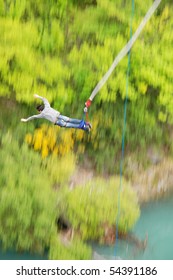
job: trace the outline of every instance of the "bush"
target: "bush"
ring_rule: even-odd
[[[33,152],[28,150],[26,144],[24,144],[20,147],[12,137],[10,132],[2,137],[0,155],[0,164],[1,168],[0,185],[0,239],[4,248],[14,248],[17,250],[31,251],[39,253],[43,253],[45,249],[49,246],[50,238],[55,229],[56,212],[55,209],[56,198],[55,194],[51,188],[49,177],[41,167],[41,161],[39,156]]]
[[[49,259],[54,260],[59,260],[57,259],[64,260],[87,260],[91,259],[92,251],[92,249],[78,238],[74,238],[73,240],[66,242],[66,244],[63,244],[61,239],[60,236],[55,235],[51,240],[49,254]]]
[[[120,181],[119,177],[108,179],[110,180],[97,179],[93,180],[84,186],[79,186],[71,191],[66,191],[64,198],[64,203],[60,207],[60,208],[69,220],[73,227],[80,235],[83,240],[101,240],[104,235],[104,225],[113,226],[116,224],[116,220],[118,211],[118,205],[119,185]],[[124,179],[122,185],[122,190],[120,196],[120,209],[119,230],[121,233],[125,233],[131,229],[134,225],[139,217],[140,213],[139,207],[136,194]]]

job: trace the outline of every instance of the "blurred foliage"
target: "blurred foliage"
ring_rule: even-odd
[[[45,253],[49,248],[49,257],[52,259],[87,259],[91,258],[91,248],[86,245],[81,241],[77,239],[72,240],[72,244],[67,249],[62,240],[58,241],[56,221],[59,214],[59,210],[57,206],[58,200],[58,194],[53,190],[52,186],[56,187],[67,183],[71,174],[73,173],[74,165],[73,156],[68,155],[60,160],[51,158],[42,161],[39,155],[29,150],[24,143],[20,148],[17,141],[13,139],[11,134],[9,132],[1,138],[0,163],[1,170],[0,183],[0,202],[1,206],[0,213],[0,236],[1,244],[4,249],[14,248],[18,251],[30,251],[41,254]]]
[[[64,195],[64,199],[67,203],[60,206],[60,211],[63,211],[75,229],[83,240],[101,240],[104,236],[104,227],[105,225],[109,227],[114,226],[118,211],[118,195],[119,191],[120,181],[119,177],[113,177],[108,180],[98,179],[93,180],[84,186],[79,186],[72,190],[66,191]],[[139,206],[137,200],[136,194],[128,183],[123,179],[123,187],[120,196],[120,207],[119,230],[122,233],[126,233],[132,228],[139,217],[140,213]],[[78,202],[76,205],[76,201]]]
[[[76,118],[81,118],[84,103],[88,98],[96,85],[108,69],[116,56],[129,39],[131,14],[131,2],[119,0],[115,2],[111,0],[85,1],[65,1],[59,0],[43,1],[24,1],[1,1],[0,10],[0,50],[0,95],[15,98],[17,102],[31,105],[33,101],[33,93],[36,92],[48,99],[56,109],[68,115],[74,114]],[[152,142],[168,144],[168,151],[171,144],[164,135],[162,123],[169,126],[173,124],[173,106],[172,102],[173,82],[173,74],[171,63],[173,57],[172,46],[173,38],[171,30],[173,9],[171,1],[164,1],[144,29],[133,47],[131,54],[131,64],[128,95],[129,105],[127,115],[127,136],[128,150],[133,150],[137,145],[142,148]],[[90,119],[93,124],[92,137],[81,137],[82,143],[79,150],[83,153],[86,146],[88,153],[92,158],[93,166],[99,171],[105,170],[104,163],[110,157],[107,167],[107,172],[111,173],[115,170],[114,165],[119,159],[119,153],[121,145],[123,110],[123,103],[126,93],[127,56],[120,63],[107,82],[94,99],[90,112]],[[134,32],[152,3],[152,0],[142,1],[136,0],[135,5],[135,13],[133,23]],[[53,138],[50,144],[42,143],[42,156],[46,157],[49,149],[46,145],[53,145]],[[70,143],[66,147],[70,149],[81,141],[73,137],[74,145],[69,135]],[[61,154],[65,153],[65,145],[58,148]],[[39,134],[36,130],[38,146]]]
[[[62,186],[63,188],[68,182],[69,184],[70,179],[74,172],[76,167],[76,158],[74,154],[73,153],[69,153],[62,157],[63,158],[51,156],[45,159],[42,164],[49,176],[50,183],[54,186],[54,188]]]
[[[61,159],[50,157],[42,161],[38,154],[30,151],[24,143],[20,148],[17,142],[9,132],[1,138],[0,165],[1,169],[0,186],[0,201],[1,205],[0,214],[0,238],[4,248],[14,248],[18,250],[27,250],[39,253],[44,253],[47,248],[49,248],[49,259],[87,259],[91,258],[91,248],[81,241],[86,240],[94,239],[98,240],[103,238],[104,234],[104,224],[111,226],[115,224],[115,220],[117,213],[118,178],[113,178],[108,181],[94,180],[84,187],[77,187],[72,191],[63,188],[74,171],[74,159],[71,154],[71,165],[70,162],[70,155],[66,156]],[[121,213],[119,225],[120,232],[126,232],[132,227],[139,216],[139,208],[135,194],[127,183],[123,183],[124,188],[121,194]],[[73,229],[80,234],[80,240],[77,233],[73,239],[65,244],[60,240],[56,234],[56,218],[63,213],[66,216],[71,224]],[[56,194],[53,190],[52,186],[56,187],[63,186]],[[126,202],[130,199],[131,203]],[[104,198],[104,204],[102,203]]]
[[[91,247],[85,244],[82,240],[78,238],[74,238],[74,239],[70,241],[66,241],[66,245],[62,244],[62,242],[60,238],[60,236],[54,235],[51,240],[49,255],[49,259],[52,260],[58,259],[65,260],[90,260],[92,256],[92,252]],[[57,247],[58,249],[58,250],[56,249]]]
[[[14,248],[18,250],[27,250],[35,252],[43,253],[45,249],[49,246],[51,236],[55,229],[56,210],[56,197],[53,191],[50,187],[49,180],[49,176],[45,173],[44,169],[40,168],[41,161],[39,156],[29,150],[25,144],[20,147],[16,141],[12,139],[12,135],[9,133],[2,137],[1,143],[0,158],[1,173],[0,180],[0,202],[1,206],[0,211],[0,237],[3,247],[8,248]]]
[[[58,156],[62,157],[71,154],[74,150],[75,141],[79,142],[76,153],[80,153],[80,154],[84,153],[85,149],[85,147],[83,143],[82,145],[82,141],[85,137],[85,133],[83,130],[79,130],[75,131],[74,129],[64,129],[57,126],[49,126],[45,124],[42,125],[42,126],[36,129],[33,135],[30,133],[26,134],[25,139],[26,143],[27,143],[31,146],[32,146],[35,151],[40,151],[43,159],[47,157],[49,155]]]
[[[91,133],[87,135],[83,131],[62,129],[51,125],[39,125],[38,121],[21,124],[20,119],[31,114],[33,103],[33,93],[37,93],[47,98],[54,108],[66,115],[81,118],[84,104],[95,87],[129,39],[131,16],[131,1],[123,0],[30,0],[0,0],[0,148],[1,182],[0,237],[4,246],[40,252],[51,244],[50,258],[90,258],[90,249],[80,240],[76,239],[65,250],[56,235],[55,222],[55,206],[64,204],[63,191],[75,169],[79,159],[85,164],[89,161],[94,169],[102,173],[119,173],[119,162],[121,153],[124,101],[126,93],[127,56],[122,60],[93,101],[88,115],[93,126]],[[164,0],[145,27],[132,49],[129,85],[125,142],[126,154],[138,150],[138,160],[145,156],[146,147],[151,144],[158,145],[173,154],[171,130],[173,123],[173,72],[172,67],[173,53],[172,49],[173,39],[173,0]],[[68,202],[64,209],[75,229],[80,231],[83,239],[96,238],[100,239],[103,232],[103,224],[108,220],[111,226],[114,222],[116,215],[117,181],[110,180],[108,190],[104,181],[94,181],[83,189],[79,187],[64,195]],[[131,228],[137,219],[139,211],[135,195],[124,183],[121,208],[120,230],[124,232]],[[152,0],[136,0],[133,27],[134,33],[153,1]],[[62,193],[58,192],[58,201],[54,202],[56,196],[52,189],[53,185],[57,191],[59,185]],[[24,139],[33,150],[25,146]],[[57,245],[59,252],[53,247]]]

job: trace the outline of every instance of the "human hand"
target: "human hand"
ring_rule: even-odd
[[[22,122],[27,122],[27,119],[22,118],[21,121]]]
[[[39,98],[39,95],[38,94],[34,94],[34,95],[35,98]]]

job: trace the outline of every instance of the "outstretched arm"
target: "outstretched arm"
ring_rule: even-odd
[[[40,114],[34,115],[25,119],[26,118],[22,118],[21,121],[23,122],[27,122],[34,119],[42,118],[43,117],[41,113]],[[37,98],[41,99],[43,102],[45,107],[50,107],[50,105],[47,99],[36,94],[34,94],[34,97]]]
[[[39,94],[34,94],[34,97],[37,98],[41,99],[43,102],[45,107],[50,107],[50,105],[47,99],[38,95]]]
[[[25,119],[26,118],[22,118],[21,121],[23,122],[27,122],[34,119],[41,118],[42,117],[41,114],[37,114],[39,115],[34,115]]]

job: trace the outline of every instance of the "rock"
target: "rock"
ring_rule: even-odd
[[[161,197],[173,189],[173,160],[168,158],[164,158],[156,165],[151,165],[145,170],[138,172],[137,173],[132,175],[132,185],[136,191],[140,202],[146,202],[150,200],[156,199]]]

